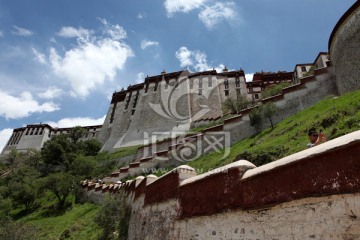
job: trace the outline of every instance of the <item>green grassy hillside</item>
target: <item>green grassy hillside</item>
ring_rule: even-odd
[[[306,145],[308,142],[307,132],[309,128],[314,127],[323,129],[329,140],[360,129],[360,90],[340,97],[330,97],[303,111],[275,125],[274,129],[269,128],[257,135],[246,139],[235,144],[231,147],[229,155],[225,159],[221,159],[224,153],[213,153],[202,157],[188,164],[196,169],[199,174],[227,164],[240,159],[246,159],[258,166],[306,149]],[[56,202],[55,196],[47,194],[41,198],[40,207],[30,213],[21,213],[22,209],[17,208],[12,211],[11,216],[15,219],[15,223],[25,224],[31,228],[36,230],[37,235],[35,239],[98,239],[102,232],[101,228],[94,222],[95,215],[101,210],[101,206],[88,203],[82,204],[76,204],[70,199],[71,205],[59,212],[53,210],[53,207]],[[132,148],[127,150],[121,150],[116,157],[135,153],[137,148]],[[107,154],[109,159],[115,158],[112,154]]]
[[[188,164],[193,167],[199,172],[205,172],[209,170],[232,162],[238,159],[246,159],[259,166],[306,149],[306,145],[308,142],[307,132],[309,128],[314,127],[318,129],[323,129],[329,140],[360,129],[360,90],[340,97],[330,97],[295,115],[290,117],[275,125],[274,129],[269,128],[257,135],[246,139],[235,144],[231,147],[229,156],[224,159],[220,160],[224,153],[215,153],[204,156]]]

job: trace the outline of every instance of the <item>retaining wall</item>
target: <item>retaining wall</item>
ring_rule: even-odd
[[[350,92],[360,88],[360,17],[360,2],[356,1],[350,9],[344,14],[336,25],[329,39],[329,48],[330,58],[335,70],[337,84],[340,93]]]
[[[190,167],[182,166],[157,179],[152,177],[146,178],[141,178],[119,185],[121,187],[102,186],[98,192],[93,185],[86,186],[91,194],[107,192],[115,192],[122,189],[128,193],[129,202],[132,206],[132,215],[130,220],[129,239],[290,239],[360,239],[360,159],[360,130],[257,168],[246,160],[241,160],[198,176]]]
[[[139,148],[136,154],[136,158],[129,168],[131,170],[129,175],[123,175],[115,180],[119,180],[123,177],[132,176],[143,173],[143,170],[147,171],[152,168],[165,167],[163,168],[178,166],[205,154],[222,149],[223,149],[256,133],[255,129],[251,127],[249,113],[253,109],[245,109],[236,116],[226,120],[222,124],[205,129],[198,133],[194,133],[150,144]],[[314,104],[328,96],[337,95],[337,89],[332,67],[315,70],[315,75],[310,77],[301,79],[299,84],[289,87],[283,89],[281,94],[262,100],[261,104],[265,104],[272,101],[278,108],[277,112],[273,119],[274,124],[275,124],[292,115]],[[265,120],[262,126],[262,130],[270,127],[270,123]]]

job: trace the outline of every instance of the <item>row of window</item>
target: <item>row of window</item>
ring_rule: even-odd
[[[28,128],[26,131],[25,135],[42,135],[44,130],[44,128],[39,128],[41,129],[37,128]]]
[[[236,95],[238,99],[241,95],[241,91],[240,88],[237,88],[236,91]],[[229,96],[229,91],[230,90],[226,89],[224,91],[225,96]]]
[[[18,133],[14,133],[11,137],[9,141],[8,145],[13,145],[18,144],[20,139],[23,132],[16,132]]]
[[[236,87],[240,87],[240,79],[236,77],[235,82]],[[198,85],[199,83],[199,88],[202,88],[203,86],[203,79],[199,79]],[[229,87],[229,83],[228,80],[225,80],[224,83],[226,89],[230,88]],[[159,82],[157,82],[156,81],[155,86],[153,91],[156,92],[158,88]],[[193,89],[194,83],[195,82],[191,80],[190,83],[190,89]],[[213,83],[213,81],[211,80],[209,81],[208,82],[208,87],[211,88]],[[149,84],[146,84],[145,87],[145,93],[147,93],[149,88]],[[166,80],[165,89],[168,89],[169,84]],[[177,81],[173,88],[177,88],[178,86],[178,82]],[[130,93],[131,95],[131,92]]]
[[[236,78],[238,79],[235,79],[235,87],[240,87],[240,79]],[[229,82],[230,81],[226,80],[225,79],[224,84],[225,89],[229,89]],[[199,88],[203,88],[203,80],[201,79],[200,78],[198,84]],[[212,87],[212,83],[213,81],[211,80],[209,81],[208,82],[208,87],[210,88]],[[190,81],[190,89],[193,89],[194,84],[193,81]]]

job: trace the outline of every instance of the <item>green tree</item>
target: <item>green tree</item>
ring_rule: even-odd
[[[102,145],[101,142],[96,139],[89,139],[91,140],[87,140],[78,142],[78,144],[82,152],[85,156],[94,156],[98,154],[101,149]]]
[[[288,87],[292,85],[289,83],[279,83],[281,84],[276,84],[270,85],[264,89],[264,90],[261,94],[263,99],[280,94],[282,93],[282,89]]]
[[[16,150],[14,149],[12,149],[3,159],[3,163],[9,167],[7,168],[12,168],[16,166],[19,161],[19,160],[22,156],[22,154]]]
[[[27,152],[24,162],[24,164],[25,164],[29,166],[37,168],[42,160],[41,152],[35,149],[29,149]]]
[[[69,173],[52,173],[47,176],[45,180],[45,184],[46,188],[56,196],[58,200],[58,204],[59,208],[63,207],[65,203],[67,198],[73,190],[75,185],[75,184],[79,184],[79,183],[73,175]]]
[[[103,229],[103,233],[100,239],[104,240],[116,238],[122,240],[126,240],[128,236],[128,230],[131,213],[131,209],[127,206],[126,201],[126,197],[125,193],[121,192],[115,195],[107,195],[101,209],[98,213],[95,218],[95,222]]]
[[[8,192],[10,192],[10,196],[13,201],[16,205],[24,205],[26,210],[30,210],[32,208],[37,205],[37,201],[39,197],[43,192],[42,190],[43,188],[41,178],[39,178],[40,174],[36,169],[27,165],[22,166],[17,168],[18,169],[13,169],[8,178],[8,187],[12,190]]]
[[[272,129],[274,128],[273,120],[273,116],[276,114],[277,110],[277,108],[275,104],[270,102],[261,106],[261,110],[264,117],[264,118],[268,119],[271,125]]]
[[[43,159],[46,164],[59,165],[64,166],[66,170],[67,171],[68,171],[71,164],[75,157],[77,150],[77,148],[75,144],[71,142],[67,136],[63,134],[61,134],[51,138],[50,140],[45,142],[41,150],[41,154]]]
[[[2,217],[4,218],[0,218],[0,239],[13,240],[22,240],[37,239],[37,230],[34,228],[22,223],[18,223],[13,221],[10,217]]]
[[[5,197],[9,195],[8,190],[9,189],[5,186],[1,186],[0,184],[0,219],[4,217],[9,215],[9,214],[12,209],[12,200],[10,199],[11,198]]]
[[[261,110],[258,106],[257,108],[253,108],[249,114],[250,120],[250,125],[255,128],[256,132],[259,132],[261,129],[263,117],[262,119],[262,115]]]
[[[77,126],[72,128],[71,128],[68,133],[68,136],[71,142],[76,144],[82,137],[84,137],[87,131],[83,128],[81,126]]]
[[[244,96],[240,95],[237,99],[232,99],[234,98],[229,97],[224,101],[222,105],[223,109],[224,112],[228,112],[232,114],[237,113],[244,109],[246,109],[249,105],[249,101]]]
[[[90,178],[92,177],[96,168],[97,164],[96,160],[91,156],[87,156],[77,155],[71,166],[70,171],[71,174],[78,177],[79,179],[83,179]]]

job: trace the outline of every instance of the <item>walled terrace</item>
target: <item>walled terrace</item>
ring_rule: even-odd
[[[149,144],[138,148],[135,158],[128,166],[120,168],[119,170],[114,172],[104,180],[114,183],[124,178],[135,177],[144,173],[144,169],[169,168],[178,166],[191,159],[197,154],[204,155],[214,151],[224,150],[224,147],[229,147],[237,142],[256,134],[255,128],[251,127],[249,114],[254,107],[244,110],[232,117],[224,120],[224,123],[203,130],[197,133],[191,133],[175,138],[171,138],[158,142]],[[335,83],[333,80],[332,67],[328,67],[315,70],[315,74],[306,78],[300,79],[299,83],[283,89],[281,94],[261,100],[258,104],[274,103],[278,109],[277,113],[274,117],[274,123],[277,123],[290,116],[312,105],[328,96],[337,94]],[[215,137],[218,142],[217,146],[222,146],[222,149],[211,146],[210,139]],[[204,119],[207,123],[218,120],[218,117],[213,119]],[[264,124],[263,130],[271,125]]]
[[[85,183],[83,187],[91,199],[100,202],[105,193],[115,193],[119,191],[126,191],[132,210],[132,215],[130,220],[129,239],[292,239],[360,239],[360,219],[360,130],[260,167],[256,166],[245,160],[240,160],[207,173],[199,175],[191,167],[183,165],[158,178],[154,175],[142,176],[126,183],[104,184]]]

